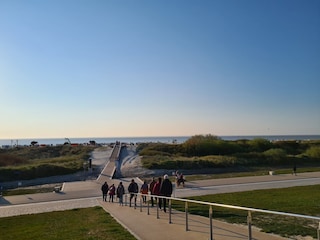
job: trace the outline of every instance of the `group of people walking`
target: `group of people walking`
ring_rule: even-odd
[[[167,204],[167,199],[162,197],[168,197],[172,196],[173,186],[167,174],[162,177],[157,178],[157,182],[154,177],[149,184],[145,181],[140,188],[140,192],[142,195],[143,204],[147,202],[147,196],[150,192],[151,206],[154,207],[157,201],[159,208],[166,212]],[[116,194],[119,199],[120,205],[123,205],[123,196],[125,192],[122,182],[121,181],[116,189],[113,183],[109,189],[107,182],[105,182],[101,188],[103,196],[103,201],[107,201],[107,196],[109,192],[109,201],[113,202],[113,196]],[[136,207],[137,195],[139,192],[139,187],[137,183],[132,179],[128,187],[128,191],[130,194],[130,199],[129,204],[130,208],[133,200],[134,207],[135,205]],[[156,197],[160,195],[161,197]]]
[[[114,201],[114,197],[116,194],[118,199],[119,197],[119,204],[122,205],[123,205],[123,195],[125,194],[125,190],[123,185],[121,181],[117,187],[116,189],[114,184],[113,184],[109,187],[106,181],[101,187],[102,194],[103,200],[103,201],[107,201],[107,197],[109,194],[109,202],[113,202]]]
[[[168,175],[164,175],[163,180],[162,179],[160,176],[156,182],[154,178],[150,184],[151,202],[152,208],[155,204],[155,200],[158,201],[158,205],[161,210],[163,206],[163,211],[166,212],[167,202],[168,200],[165,198],[158,198],[154,196],[159,196],[170,197],[172,194],[173,189],[171,181],[169,179]]]

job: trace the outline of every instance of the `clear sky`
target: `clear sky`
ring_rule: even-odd
[[[159,1],[141,0],[57,0],[53,1],[31,0],[0,0],[0,138],[109,137],[166,136],[189,136],[197,134],[238,135],[320,134],[320,0],[163,0]]]

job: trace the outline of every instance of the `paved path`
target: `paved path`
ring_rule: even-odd
[[[263,189],[269,189],[284,188],[296,186],[300,186],[315,185],[320,184],[320,172],[309,172],[304,173],[300,173],[297,175],[288,174],[274,175],[254,176],[246,177],[226,178],[205,180],[186,182],[186,188],[177,188],[174,194],[177,197],[199,196],[202,195],[233,192],[249,191]]]
[[[133,208],[135,207],[120,206],[116,203],[100,202],[103,208],[113,216],[116,220],[130,231],[137,239],[144,240],[164,240],[162,239],[171,240],[183,239],[192,240],[206,240],[210,239],[210,223],[208,218],[189,214],[188,217],[188,232],[186,229],[185,213],[173,210],[171,217],[171,223],[169,223],[169,213],[164,213],[163,211],[159,211],[159,218],[157,218],[157,207],[149,208],[149,215],[147,206]],[[230,224],[214,220],[213,223],[213,236],[215,240],[235,240],[248,239],[248,228],[242,225]],[[274,235],[260,232],[259,230],[253,228],[252,233],[253,239],[266,240],[276,240],[287,239]]]
[[[62,200],[49,202],[33,203],[9,206],[4,206],[0,207],[0,217],[14,216],[26,214],[33,214],[45,212],[60,211],[77,208],[84,208],[97,206],[101,206],[110,214],[122,225],[132,233],[138,240],[147,240],[151,239],[156,240],[169,240],[186,239],[193,240],[210,239],[210,231],[208,218],[194,215],[189,215],[188,222],[188,231],[186,231],[185,218],[185,213],[173,210],[171,221],[169,225],[169,214],[159,211],[159,218],[157,218],[157,212],[156,208],[149,208],[149,214],[146,206],[134,208],[135,207],[121,206],[116,203],[103,202],[100,198],[90,198],[66,200]],[[248,230],[246,226],[230,224],[214,220],[213,223],[213,235],[215,240],[225,240],[248,239]],[[286,239],[277,236],[260,232],[254,229],[253,232],[253,239],[268,240],[275,240]]]

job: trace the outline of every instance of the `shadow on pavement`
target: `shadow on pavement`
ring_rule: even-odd
[[[10,205],[12,204],[8,201],[2,196],[0,196],[0,205]]]

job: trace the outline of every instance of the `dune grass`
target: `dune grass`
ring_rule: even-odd
[[[71,174],[83,170],[83,163],[88,160],[90,153],[97,147],[93,146],[78,146],[62,145],[60,146],[32,147],[28,147],[7,149],[0,149],[0,181],[14,181],[18,179],[23,180],[52,176]]]
[[[263,209],[298,214],[316,216],[320,216],[320,206],[319,202],[320,196],[320,185],[312,185],[314,186],[293,187],[280,189],[260,190],[232,193],[210,195],[188,198],[201,201],[220,203],[246,207]],[[266,232],[278,234],[286,237],[299,235],[317,237],[317,229],[319,222],[297,218],[274,215],[257,213],[252,213],[253,225],[260,228]],[[225,208],[213,207],[213,215],[215,219],[220,219],[232,223],[246,224],[247,220],[247,211],[233,210]],[[189,204],[189,213],[205,216],[208,216],[210,207],[197,204]],[[174,201],[173,207],[180,210],[184,210],[184,205]]]
[[[47,213],[0,218],[0,239],[11,240],[19,239],[20,240],[62,240],[60,239],[69,240],[92,240],[96,239],[103,240],[126,240],[135,239],[132,235],[119,224],[107,213],[100,207],[92,207],[94,208],[77,209],[65,211],[59,211]]]

